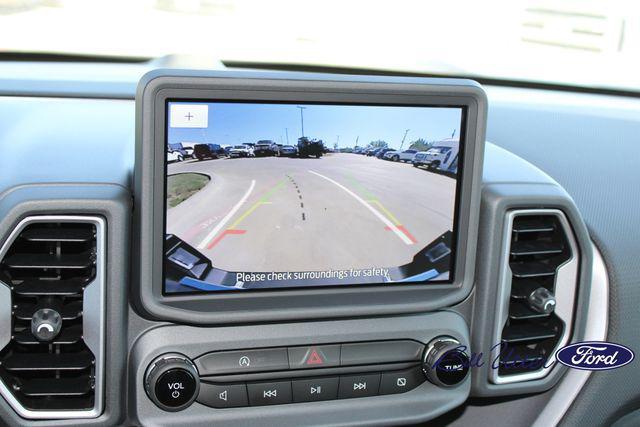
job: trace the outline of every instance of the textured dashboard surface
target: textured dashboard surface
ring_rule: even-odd
[[[593,239],[603,255],[610,275],[610,312],[608,340],[626,345],[637,351],[640,347],[640,263],[638,259],[640,244],[640,127],[640,101],[635,99],[526,90],[520,90],[516,97],[513,90],[495,89],[488,91],[490,108],[487,139],[526,159],[549,174],[571,194],[582,213]],[[622,369],[594,373],[563,421],[569,425],[609,425],[640,405],[640,370],[632,364]]]

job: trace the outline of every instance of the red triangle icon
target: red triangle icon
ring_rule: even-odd
[[[318,352],[314,349],[313,349],[309,355],[306,360],[306,365],[320,365],[324,363],[324,361]]]

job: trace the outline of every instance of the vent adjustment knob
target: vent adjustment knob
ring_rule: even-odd
[[[452,387],[457,385],[464,381],[468,374],[470,366],[470,361],[469,357],[461,346],[460,342],[452,338],[443,336],[434,339],[427,345],[423,355],[422,364],[423,371],[430,382],[441,387]]]
[[[145,376],[145,389],[150,399],[160,408],[166,411],[179,411],[185,409],[193,403],[197,396],[199,391],[199,376],[196,367],[186,356],[176,353],[170,353],[159,357],[152,362],[147,369]]]
[[[554,295],[547,289],[543,287],[539,287],[532,292],[528,297],[528,304],[534,311],[545,314],[549,314],[554,311],[556,305],[556,301]]]
[[[56,310],[49,308],[41,308],[34,313],[31,320],[31,331],[33,335],[38,341],[45,342],[50,342],[59,334],[62,324],[62,317]]]

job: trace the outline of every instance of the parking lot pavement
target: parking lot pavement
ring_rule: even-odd
[[[452,229],[456,183],[454,179],[415,168],[408,164],[387,162],[354,154],[332,154],[319,159],[275,158],[222,159],[198,162],[192,161],[169,164],[169,174],[195,172],[208,174],[212,179],[203,189],[176,207],[169,209],[167,217],[167,232],[178,236],[210,258],[214,266],[229,271],[296,271],[383,267],[394,267],[410,262],[416,253],[446,231]]]

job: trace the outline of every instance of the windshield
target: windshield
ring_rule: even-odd
[[[451,150],[451,147],[434,147],[428,150],[431,153],[445,153]]]
[[[296,64],[463,76],[632,90],[640,90],[640,2],[617,0],[579,0],[463,1],[433,2],[400,0],[388,2],[326,0],[320,3],[295,0],[255,1],[243,0],[151,0],[139,1],[117,0],[4,0],[0,4],[0,52],[72,54],[149,58],[173,54],[195,55],[240,66],[257,63],[278,64]]]

